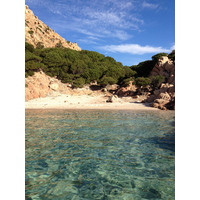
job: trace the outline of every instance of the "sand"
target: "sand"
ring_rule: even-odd
[[[52,96],[30,100],[25,102],[25,108],[28,109],[100,109],[104,110],[102,109],[129,110],[158,110],[158,109],[151,107],[147,104],[137,102],[137,99],[134,99],[130,97],[126,97],[120,98],[113,97],[113,101],[112,103],[108,103],[105,101],[109,98],[102,95],[95,96],[89,95],[72,95],[60,94],[56,96]]]

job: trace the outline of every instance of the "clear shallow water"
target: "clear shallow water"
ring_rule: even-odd
[[[175,199],[174,186],[174,112],[170,111],[94,111],[79,110],[81,111],[55,110],[26,110],[26,200],[46,200],[50,199],[55,200],[130,200],[157,199],[170,200]]]

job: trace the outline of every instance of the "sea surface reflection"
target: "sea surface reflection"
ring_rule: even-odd
[[[45,200],[49,199],[58,200],[94,200],[98,199],[105,200],[130,200],[153,199],[163,199],[165,200],[174,199],[174,150],[175,140],[174,133],[174,111],[126,111],[72,110],[26,110],[26,200]]]

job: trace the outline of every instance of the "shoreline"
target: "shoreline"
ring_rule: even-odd
[[[113,102],[112,103],[108,103],[106,102],[107,98],[104,96],[100,95],[96,96],[82,95],[67,95],[63,94],[55,97],[51,96],[42,98],[33,99],[25,102],[25,108],[26,110],[31,109],[56,109],[77,110],[159,110],[159,109],[151,107],[150,107],[148,103],[141,103],[129,97],[117,98],[113,98]]]
[[[69,110],[161,110],[156,108],[155,108],[143,105],[144,104],[140,104],[140,106],[123,106],[125,105],[120,106],[116,105],[110,106],[98,106],[100,105],[92,106],[73,106],[69,107],[63,106],[48,106],[44,107],[38,106],[25,106],[25,110],[35,110],[40,109],[45,110],[54,110],[58,109]]]

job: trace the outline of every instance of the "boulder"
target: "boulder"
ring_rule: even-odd
[[[94,81],[90,82],[90,86],[93,85],[98,85],[98,83],[95,79]]]
[[[105,101],[108,103],[112,103],[113,101],[113,96],[109,96],[107,100]]]
[[[170,101],[169,100],[159,99],[155,99],[153,103],[152,102],[152,107],[157,108],[164,110],[167,110],[166,106]]]
[[[163,110],[167,110],[167,108],[165,106],[158,103],[152,103],[152,107],[157,108]]]
[[[170,102],[170,101],[162,99],[155,99],[154,102],[159,104],[160,105],[165,105]]]
[[[155,90],[153,93],[153,94],[158,96],[160,94],[160,90]]]
[[[159,105],[158,108],[162,110],[167,110],[167,108],[165,106],[161,105]]]
[[[146,103],[150,103],[154,102],[154,100],[159,98],[158,95],[150,95],[150,97],[149,95],[145,101]]]
[[[164,93],[160,93],[159,96],[160,99],[167,100],[169,101],[171,99],[170,95],[166,92]]]
[[[152,107],[157,108],[159,107],[159,103],[152,103]]]
[[[49,86],[52,90],[57,91],[59,89],[59,85],[56,83],[52,83],[52,81],[49,85]]]
[[[102,88],[101,92],[102,91],[103,92],[107,92],[108,90],[106,88]]]
[[[173,74],[171,74],[168,79],[168,83],[173,84],[175,84],[175,75]]]
[[[173,98],[169,103],[165,104],[165,107],[170,110],[175,110],[175,98]]]
[[[120,97],[135,96],[137,89],[137,87],[131,83],[131,85],[130,83],[127,87],[123,87],[119,88],[116,92],[116,96],[117,95]]]
[[[116,93],[116,95],[118,95],[120,97],[127,96],[128,91],[125,87],[121,87]]]
[[[119,87],[119,85],[115,84],[111,85],[107,85],[105,88],[108,90],[106,91],[113,90],[117,90]]]

